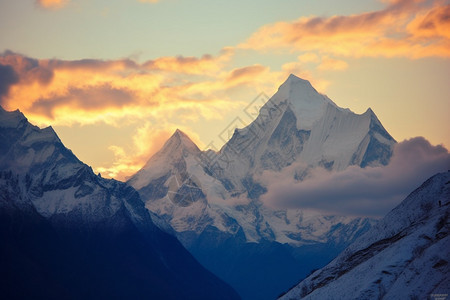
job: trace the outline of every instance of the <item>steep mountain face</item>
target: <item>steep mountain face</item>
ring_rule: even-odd
[[[244,129],[236,129],[230,140],[217,153],[211,150],[201,151],[185,134],[178,130],[166,143],[128,183],[138,190],[148,209],[166,221],[175,231],[178,238],[202,264],[228,282],[246,299],[272,299],[311,270],[324,265],[373,224],[373,220],[350,217],[326,216],[308,211],[294,210],[274,210],[264,205],[258,198],[266,192],[266,187],[258,180],[263,171],[281,172],[287,167],[296,165],[295,179],[302,180],[312,168],[320,167],[332,170],[342,170],[351,165],[367,166],[372,165],[386,165],[389,161],[395,141],[386,131],[371,109],[360,115],[339,107],[328,98],[318,93],[309,82],[291,75],[271,98],[259,111],[258,117]],[[266,277],[270,268],[280,274],[276,279]],[[261,294],[255,295],[255,290],[259,290]]]
[[[107,180],[95,175],[90,168],[78,160],[61,142],[51,127],[43,129],[31,125],[19,111],[7,112],[0,107],[0,237],[2,244],[0,248],[1,275],[0,292],[2,298],[13,299],[31,298],[36,299],[122,299],[126,298],[139,299],[145,298],[170,299],[210,299],[211,294],[223,299],[239,299],[232,289],[201,266],[182,246],[175,238],[155,226],[138,193],[128,185],[114,180]]]
[[[281,299],[428,299],[433,294],[448,294],[450,285],[450,256],[449,252],[450,246],[450,171],[433,176],[424,183],[366,233],[353,243],[326,267],[316,271],[284,295]]]
[[[371,109],[360,115],[355,114],[349,110],[340,108],[325,96],[318,93],[309,82],[294,76],[290,75],[286,82],[282,84],[277,92],[261,109],[258,118],[244,129],[236,130],[229,142],[225,144],[219,155],[230,159],[226,161],[218,160],[219,168],[223,170],[224,176],[218,176],[224,181],[229,180],[234,191],[247,190],[244,179],[259,173],[263,170],[280,170],[294,162],[303,162],[306,168],[321,166],[331,170],[342,170],[351,165],[357,165],[361,166],[387,164],[392,153],[392,148],[395,142],[385,130]]]

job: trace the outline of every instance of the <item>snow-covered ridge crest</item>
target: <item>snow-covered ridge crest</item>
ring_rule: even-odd
[[[322,118],[326,109],[327,105],[338,106],[326,96],[321,94],[313,87],[309,81],[300,78],[292,74],[290,74],[287,80],[280,86],[278,90],[269,101],[268,105],[278,105],[287,100],[287,104],[294,113],[297,119],[297,130],[311,130],[315,122]]]

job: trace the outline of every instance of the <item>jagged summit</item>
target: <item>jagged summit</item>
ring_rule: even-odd
[[[27,119],[19,110],[9,111],[2,109],[0,112],[0,138],[1,142],[0,149],[0,168],[8,169],[12,168],[19,173],[21,172],[26,173],[34,169],[42,171],[47,164],[69,162],[72,164],[77,165],[81,163],[72,153],[71,151],[63,146],[58,136],[51,126],[42,129],[29,123]]]
[[[188,135],[179,129],[176,129],[176,130],[169,140],[169,141],[173,139],[174,140],[178,141],[184,146],[189,148],[198,149],[198,148],[194,142],[190,139]]]
[[[160,176],[164,176],[172,172],[171,170],[186,166],[186,160],[193,159],[201,154],[201,150],[197,146],[184,132],[179,129],[176,129],[172,136],[168,139],[161,149],[149,159],[141,170],[140,170],[127,181],[135,187],[142,187],[148,184],[154,179]]]
[[[175,159],[177,157],[181,156],[185,156],[189,153],[194,154],[199,153],[200,151],[196,144],[188,137],[188,135],[183,132],[179,129],[177,129],[173,134],[166,142],[163,146],[161,150],[157,152],[154,156],[156,157],[161,156],[169,156]]]
[[[335,107],[337,107],[329,98],[321,94],[313,87],[309,81],[300,78],[292,74],[291,74],[285,82],[280,86],[278,90],[266,105],[266,109],[272,106],[280,108],[283,107],[292,110],[297,120],[297,129],[302,130],[310,130],[315,122],[321,118],[324,114],[328,105]]]
[[[21,122],[27,121],[27,118],[18,109],[14,111],[9,111],[5,110],[1,105],[0,107],[0,127],[5,128],[17,128]]]
[[[282,85],[282,86],[286,84],[290,84],[300,82],[305,85],[308,86],[308,85],[312,87],[311,83],[308,80],[304,79],[301,78],[291,73],[286,80]]]

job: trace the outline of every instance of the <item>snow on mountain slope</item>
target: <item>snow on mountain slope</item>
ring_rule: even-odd
[[[352,222],[354,218],[330,216],[325,218],[319,214],[302,211],[274,211],[264,206],[258,199],[265,191],[265,187],[258,182],[257,176],[265,170],[280,171],[294,163],[303,166],[303,175],[310,168],[318,166],[340,171],[350,165],[379,165],[388,163],[395,142],[370,109],[360,116],[337,106],[327,97],[318,93],[308,82],[291,74],[273,96],[260,110],[258,117],[247,127],[235,131],[232,137],[217,154],[211,150],[201,152],[185,134],[177,130],[158,153],[151,157],[145,166],[127,182],[138,190],[148,209],[165,219],[177,232],[194,232],[199,235],[207,226],[213,226],[224,232],[235,234],[242,229],[248,241],[256,242],[266,240],[299,245],[326,241],[325,233],[338,224],[346,225]],[[313,224],[306,220],[322,220]]]
[[[318,93],[308,82],[291,74],[286,81],[261,109],[258,117],[247,127],[237,131],[221,150],[222,157],[230,158],[224,162],[219,161],[219,165],[226,178],[233,184],[236,191],[246,189],[241,180],[265,170],[273,170],[278,171],[294,162],[302,162],[307,167],[321,166],[333,170],[342,170],[351,165],[357,165],[361,166],[387,164],[391,155],[395,141],[383,127],[371,109],[360,115],[354,113],[347,109],[340,108],[325,96]]]
[[[345,216],[325,216],[320,213],[304,210],[275,210],[266,206],[258,198],[268,190],[259,179],[264,171],[280,172],[289,167],[296,167],[295,180],[301,180],[311,168],[321,167],[333,170],[342,170],[351,165],[384,165],[389,162],[395,141],[386,131],[370,108],[365,114],[358,115],[347,109],[340,108],[325,96],[318,93],[309,82],[291,75],[259,111],[257,118],[245,128],[235,130],[231,138],[219,152],[199,150],[185,134],[177,130],[158,153],[151,157],[145,166],[127,182],[137,189],[147,208],[169,224],[176,232],[178,238],[201,263],[231,284],[246,299],[272,299],[311,269],[322,266],[373,224],[374,220]],[[271,281],[267,277],[267,266],[271,266],[284,274]],[[258,295],[254,294],[255,287],[260,289]]]
[[[239,299],[238,295],[227,285],[201,266],[174,237],[157,228],[137,192],[127,184],[95,175],[91,168],[79,161],[72,152],[64,146],[52,128],[41,129],[30,124],[20,111],[8,112],[0,108],[0,238],[2,242],[0,249],[0,295],[11,299],[15,298],[70,299],[103,299],[124,298],[141,299],[147,298],[162,299],[210,299],[211,295],[223,299]],[[56,286],[55,293],[43,290],[38,283]]]
[[[433,176],[424,183],[366,233],[353,243],[326,267],[316,271],[279,299],[427,299],[433,294],[448,294],[450,290],[450,235],[450,171]]]

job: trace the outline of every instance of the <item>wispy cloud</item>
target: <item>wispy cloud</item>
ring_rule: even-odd
[[[393,156],[388,166],[360,168],[356,166],[352,166],[340,172],[330,172],[323,169],[314,169],[309,177],[303,181],[294,181],[293,175],[298,166],[293,165],[287,168],[279,174],[268,172],[264,173],[260,179],[268,188],[268,193],[262,196],[262,200],[268,205],[274,207],[311,209],[331,214],[374,216],[382,216],[396,205],[425,180],[436,173],[450,169],[450,153],[442,146],[433,146],[425,138],[419,137],[398,143],[395,147]]]
[[[226,80],[227,83],[232,84],[248,82],[252,82],[255,78],[256,77],[262,73],[268,71],[268,68],[261,65],[251,65],[253,66],[248,66],[232,70]]]
[[[237,47],[247,49],[266,50],[280,48],[302,51],[316,51],[325,55],[352,57],[401,57],[418,58],[431,56],[450,57],[450,39],[449,35],[450,17],[450,6],[445,1],[405,0],[398,1],[388,1],[388,6],[382,10],[358,14],[327,17],[303,17],[293,22],[279,22],[263,26],[257,31],[244,43]]]

